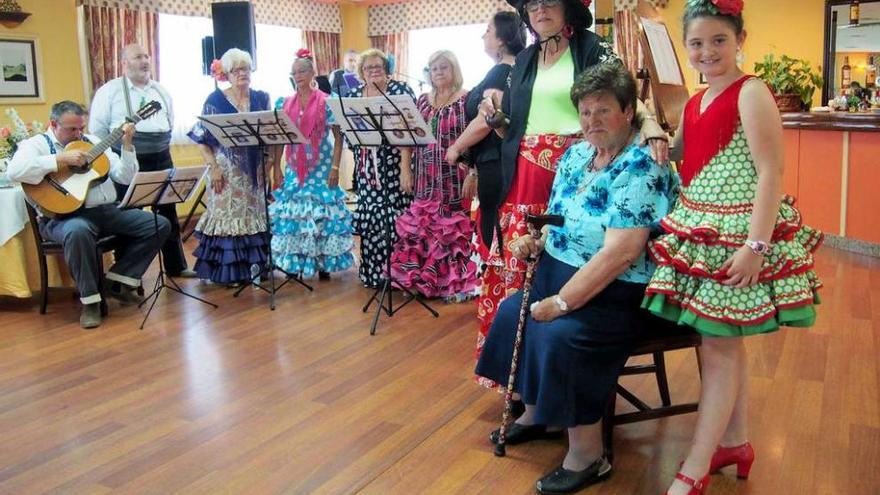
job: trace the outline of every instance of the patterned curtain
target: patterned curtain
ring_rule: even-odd
[[[303,31],[303,43],[312,53],[315,59],[316,73],[320,75],[326,75],[342,66],[339,54],[340,35],[337,33],[310,31]]]
[[[120,63],[122,50],[127,44],[137,43],[144,47],[149,54],[153,63],[152,78],[159,79],[158,38],[158,13],[106,7],[83,6],[90,65],[90,71],[93,93],[106,82],[122,74]]]
[[[370,36],[372,46],[382,51],[395,57],[395,65],[392,73],[406,75],[408,66],[408,32],[401,32],[399,33],[375,36]]]
[[[624,10],[616,10],[614,14],[614,50],[623,61],[625,65],[635,77],[639,69],[644,66],[643,59],[643,53],[639,41],[639,25],[637,17],[633,10],[626,9]]]

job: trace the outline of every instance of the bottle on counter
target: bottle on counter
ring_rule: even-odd
[[[851,67],[849,63],[849,57],[845,56],[844,64],[841,69],[841,83],[843,88],[849,88],[852,82],[851,73]]]
[[[877,71],[877,58],[873,55],[869,57],[869,62],[866,68],[866,88],[872,89],[876,87]]]

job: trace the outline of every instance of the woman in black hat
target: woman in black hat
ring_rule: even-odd
[[[489,89],[480,107],[486,118],[499,127],[496,132],[504,138],[501,145],[501,174],[496,187],[502,200],[497,214],[501,229],[503,248],[493,241],[483,276],[481,295],[478,301],[481,335],[487,334],[501,300],[523,286],[526,263],[511,256],[509,244],[527,233],[526,218],[528,214],[542,214],[546,208],[558,158],[573,144],[582,139],[577,110],[570,105],[569,92],[576,77],[587,68],[604,63],[621,63],[609,44],[589,29],[593,21],[589,8],[591,0],[508,0],[519,12],[527,27],[538,40],[517,55],[505,92]],[[641,130],[642,142],[651,141],[654,158],[661,163],[665,163],[668,147],[668,137],[640,102],[638,114],[643,124]],[[499,105],[507,119],[497,118],[496,109]]]

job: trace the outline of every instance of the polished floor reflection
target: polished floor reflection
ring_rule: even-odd
[[[138,309],[111,307],[112,315],[96,332],[78,329],[78,309],[69,291],[53,291],[48,315],[39,316],[37,306],[8,298],[0,302],[0,494],[42,493],[367,493],[371,494],[462,493],[532,494],[535,480],[558,463],[566,451],[564,441],[509,447],[506,459],[494,458],[485,436],[500,419],[501,402],[498,394],[480,389],[471,380],[476,327],[473,304],[435,305],[442,315],[436,320],[418,306],[407,307],[392,319],[382,318],[377,336],[368,336],[371,315],[359,311],[370,292],[360,287],[353,271],[316,285],[314,294],[292,286],[279,294],[277,311],[270,311],[263,293],[249,289],[236,299],[229,290],[184,280],[185,287],[222,306],[216,310],[167,292],[141,332]],[[818,269],[825,282],[819,325],[811,331],[790,330],[750,339],[752,441],[759,455],[749,481],[737,481],[731,471],[714,477],[711,494],[880,494],[880,389],[880,260],[824,249],[818,255]],[[583,493],[610,494],[659,494],[667,486],[687,448],[695,418],[694,414],[619,427],[615,435],[616,459],[612,479]],[[699,386],[692,352],[670,353],[668,367],[674,398],[695,399]],[[650,378],[631,377],[626,384],[656,401],[656,387]]]

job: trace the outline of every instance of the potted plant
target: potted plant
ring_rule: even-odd
[[[755,62],[755,75],[762,79],[773,90],[780,112],[794,112],[809,109],[815,90],[823,85],[823,78],[813,70],[809,62],[800,59],[796,59],[783,55],[778,59],[772,54],[767,54],[761,62]]]

